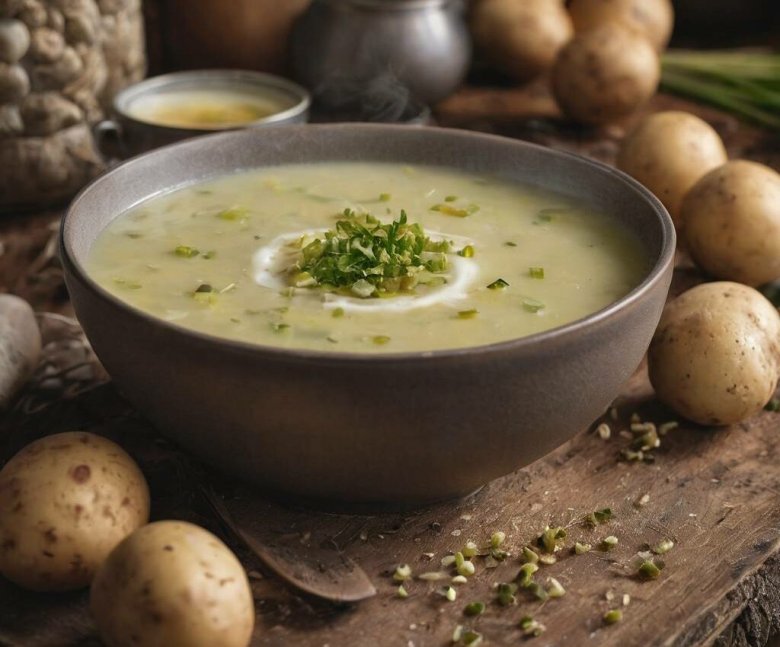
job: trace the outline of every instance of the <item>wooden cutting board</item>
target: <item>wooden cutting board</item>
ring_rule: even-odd
[[[378,593],[357,604],[333,604],[301,593],[281,581],[230,534],[222,534],[243,560],[254,590],[258,620],[252,645],[363,645],[438,646],[450,644],[454,628],[460,624],[484,634],[485,644],[516,645],[523,640],[519,619],[528,614],[547,626],[546,632],[528,644],[543,646],[762,646],[780,626],[780,414],[768,412],[728,429],[710,429],[684,423],[664,437],[652,463],[622,461],[618,453],[630,442],[619,433],[628,428],[632,414],[659,423],[676,418],[655,401],[643,368],[638,371],[616,403],[617,419],[605,414],[613,433],[608,441],[587,429],[546,458],[490,484],[468,498],[417,511],[352,514],[316,511],[267,499],[236,484],[207,475],[219,487],[238,522],[262,528],[263,538],[310,565],[323,550],[360,567]],[[186,518],[222,533],[212,509],[205,505],[189,460],[168,444],[108,384],[82,391],[105,378],[97,368],[76,390],[46,395],[49,404],[38,411],[30,402],[44,395],[27,393],[26,404],[0,418],[0,462],[35,435],[83,427],[115,437],[140,460],[151,482],[154,518]],[[438,108],[438,124],[494,132],[573,150],[610,162],[626,124],[593,131],[572,128],[558,119],[553,104],[538,87],[518,90],[467,87]],[[0,579],[0,645],[100,645],[87,610],[85,592],[53,596],[26,593]],[[50,226],[60,214],[38,214],[0,222],[0,288],[27,296],[39,310],[70,310],[52,251]],[[482,544],[498,529],[506,533],[505,547],[512,555],[493,569],[477,558],[477,572],[450,603],[435,592],[441,584],[416,580],[405,585],[410,597],[398,600],[391,574],[398,563],[408,563],[416,574],[440,569],[440,559],[470,539]],[[548,525],[568,526],[567,546],[553,565],[543,566],[536,579],[557,578],[567,591],[562,598],[541,603],[521,593],[515,606],[502,607],[495,602],[494,584],[513,580],[520,566],[516,554]],[[775,138],[721,113],[660,94],[648,109],[685,109],[703,116],[719,130],[731,155],[749,157],[780,168],[780,149]],[[663,539],[675,541],[659,579],[645,582],[636,576],[631,557]],[[613,551],[574,555],[569,548],[575,540],[596,545],[609,534],[620,540]],[[613,509],[614,520],[593,530],[580,522],[585,514],[605,506]],[[679,267],[673,288],[675,293],[701,280],[692,268]],[[487,603],[486,612],[476,620],[463,616],[464,605],[477,600]],[[611,607],[623,610],[623,622],[607,627],[601,617]]]

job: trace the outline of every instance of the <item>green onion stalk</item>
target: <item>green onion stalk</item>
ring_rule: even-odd
[[[742,119],[772,130],[780,131],[780,53],[723,50],[701,51],[672,50],[665,53],[662,59],[661,88],[668,92],[713,105],[736,115]]]

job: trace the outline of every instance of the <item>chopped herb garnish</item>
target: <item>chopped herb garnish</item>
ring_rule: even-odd
[[[652,560],[644,560],[640,565],[638,569],[638,573],[642,578],[647,579],[654,579],[658,578],[661,572],[659,565]]]
[[[408,580],[412,578],[412,571],[411,567],[407,564],[399,564],[396,568],[393,574],[393,578],[395,581],[402,582]]]
[[[622,611],[619,609],[612,609],[604,614],[603,619],[604,623],[608,625],[616,624],[622,620]]]
[[[538,546],[542,548],[548,553],[553,553],[560,550],[561,546],[567,535],[567,533],[565,529],[561,527],[554,527],[552,528],[548,526],[538,538],[537,541]]]
[[[338,307],[332,310],[332,317],[335,318],[340,318],[344,316],[345,312],[345,311],[342,307]]]
[[[668,539],[664,539],[657,545],[652,549],[653,552],[659,555],[665,554],[674,547],[674,542]]]
[[[479,211],[480,207],[475,204],[471,204],[466,208],[458,208],[446,203],[438,203],[429,208],[430,210],[447,215],[464,218]]]
[[[529,636],[538,637],[546,630],[545,626],[530,616],[524,616],[520,621],[520,627],[524,634],[524,635]]]
[[[379,201],[382,202],[387,202],[391,200],[391,194],[389,193],[381,193],[379,196]]]
[[[592,548],[591,544],[585,543],[575,542],[574,548],[575,554],[580,555],[589,552]]]
[[[449,195],[444,198],[445,203],[446,202],[453,202],[457,200],[458,198],[457,196],[453,195]]]
[[[459,256],[467,258],[470,258],[474,256],[474,247],[471,245],[465,245],[458,253]]]
[[[457,597],[457,593],[456,589],[451,586],[446,586],[439,590],[439,594],[446,598],[448,601],[453,602]]]
[[[539,556],[539,563],[546,565],[551,565],[557,563],[557,557],[553,554],[544,553]]]
[[[358,216],[348,209],[344,213],[345,218],[338,220],[334,229],[304,245],[298,261],[292,269],[293,276],[304,273],[311,278],[303,287],[325,287],[348,290],[352,295],[365,298],[413,290],[423,272],[434,274],[445,272],[448,266],[446,254],[449,250],[448,241],[430,241],[419,224],[408,224],[406,212],[402,210],[399,219],[385,225],[370,215]]]
[[[585,523],[593,527],[607,522],[611,520],[613,515],[610,508],[605,508],[589,513],[584,519]]]
[[[566,592],[564,588],[557,579],[553,577],[549,577],[547,580],[547,593],[550,598],[559,598],[563,596]]]
[[[490,546],[495,549],[500,547],[506,539],[506,534],[502,531],[496,531],[491,535],[490,542]]]
[[[528,585],[532,582],[534,574],[539,570],[539,568],[536,563],[528,562],[521,566],[516,579],[520,585],[524,587]]]
[[[391,337],[384,335],[377,335],[372,338],[372,342],[376,345],[385,345],[391,341]]]
[[[477,316],[479,310],[473,309],[468,310],[460,311],[456,315],[460,319],[471,319]]]
[[[234,208],[225,209],[221,211],[216,214],[217,217],[223,220],[232,221],[236,221],[241,219],[246,216],[247,212],[246,208],[236,207],[232,207]]]
[[[275,322],[270,324],[271,329],[275,332],[280,333],[290,328],[290,325],[285,323],[275,323]]]
[[[196,287],[195,293],[211,293],[217,291],[209,284],[200,284],[197,289]]]
[[[463,612],[467,616],[477,616],[482,614],[485,610],[485,604],[479,601],[475,601],[466,605]]]
[[[517,247],[517,243],[516,243],[512,241],[507,241],[503,244],[506,246],[513,247]]]
[[[544,279],[545,274],[543,267],[529,267],[529,277],[536,279]]]
[[[142,285],[140,282],[133,280],[118,278],[114,278],[113,280],[116,285],[124,288],[131,289],[141,289]]]
[[[611,551],[618,543],[618,538],[613,535],[609,535],[603,540],[600,545],[601,550],[606,551]]]
[[[517,585],[513,583],[498,583],[496,587],[497,593],[497,601],[502,606],[510,606],[516,604],[516,599],[515,595],[518,589]]]
[[[463,645],[467,647],[479,647],[481,644],[483,639],[482,635],[477,632],[472,630],[469,630],[464,632],[461,636],[460,640]]]
[[[468,540],[465,545],[461,552],[466,557],[470,558],[476,556],[478,553],[478,548],[475,542]]]
[[[492,290],[503,289],[509,286],[508,282],[501,278],[498,278],[487,286],[487,288]]]
[[[213,258],[217,255],[215,250],[210,250],[206,252],[205,252],[201,255],[203,258],[208,260]]]
[[[396,596],[399,598],[403,599],[407,598],[409,594],[403,585],[399,585],[396,591]]]
[[[178,245],[174,250],[174,255],[185,258],[192,258],[198,256],[200,252],[195,248],[185,245]]]
[[[534,313],[538,312],[545,307],[544,303],[535,299],[526,297],[527,298],[523,298],[523,308],[529,312]]]
[[[523,553],[522,557],[525,563],[529,563],[536,564],[539,560],[539,555],[529,547],[523,547]]]

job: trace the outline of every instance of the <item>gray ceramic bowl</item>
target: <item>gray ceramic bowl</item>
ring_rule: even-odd
[[[661,204],[643,187],[615,169],[574,155],[504,138],[453,130],[396,126],[342,124],[239,131],[200,138],[155,151],[125,163],[97,179],[76,198],[62,224],[61,255],[75,311],[97,353],[122,391],[168,436],[213,465],[272,490],[298,496],[356,503],[419,504],[462,495],[547,453],[589,425],[606,408],[641,361],[659,319],[671,279],[675,236],[672,222]],[[330,160],[373,160],[442,165],[537,184],[577,198],[581,202],[615,215],[640,236],[651,267],[641,284],[619,301],[585,318],[550,331],[492,345],[447,351],[377,355],[285,350],[226,340],[185,329],[140,312],[107,293],[90,278],[84,264],[97,234],[124,210],[151,196],[184,184],[243,168]]]

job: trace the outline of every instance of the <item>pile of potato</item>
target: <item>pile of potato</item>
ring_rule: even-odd
[[[555,99],[566,116],[580,123],[599,125],[630,115],[654,95],[660,79],[660,57],[671,36],[674,18],[671,0],[571,0],[567,8],[563,0],[473,0],[470,15],[470,28],[476,47],[488,60],[519,81],[525,81],[549,73]]]
[[[131,457],[113,441],[87,432],[68,432],[47,436],[26,446],[0,470],[0,574],[21,586],[36,591],[66,591],[91,586],[90,606],[102,639],[108,646],[247,647],[254,627],[254,603],[248,579],[239,561],[217,537],[200,527],[181,521],[149,522],[149,490],[143,474]]]

